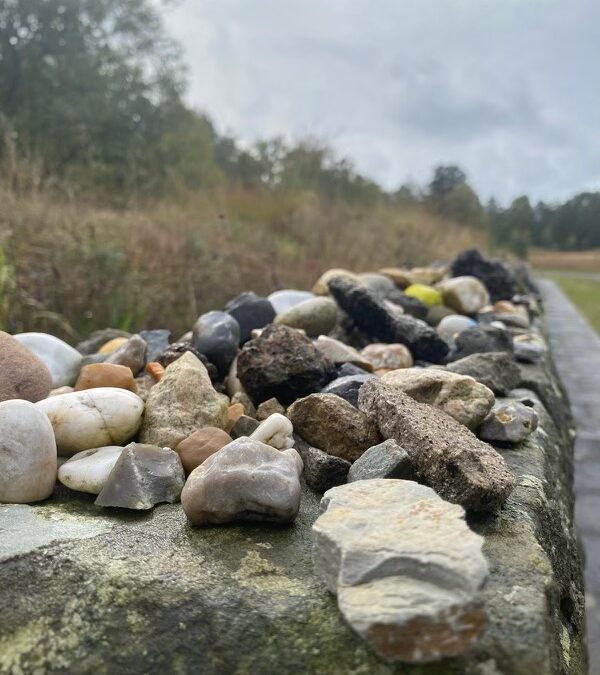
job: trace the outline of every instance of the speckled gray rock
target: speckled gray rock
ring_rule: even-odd
[[[322,493],[331,488],[346,482],[351,463],[339,457],[336,457],[310,445],[299,436],[294,435],[294,447],[302,458],[304,464],[303,475],[307,485],[315,492]]]
[[[486,629],[487,617],[478,594],[488,574],[488,564],[482,552],[483,538],[472,532],[465,522],[465,513],[461,507],[444,501],[430,488],[411,481],[388,479],[359,481],[331,489],[323,497],[320,516],[313,525],[314,538],[313,557],[315,572],[337,597],[341,613],[352,628],[385,660],[413,663],[425,663],[463,654],[472,648]]]
[[[244,520],[284,523],[292,522],[299,511],[301,494],[300,477],[303,467],[301,458],[294,449],[279,450],[253,439],[242,437],[227,445],[206,460],[190,474],[181,495],[183,510],[192,525],[221,524]]]
[[[511,354],[504,351],[472,354],[447,365],[447,370],[457,374],[469,376],[491,389],[497,395],[504,396],[519,385],[521,377],[520,371]]]
[[[353,462],[368,448],[378,443],[381,439],[379,432],[371,419],[345,400],[333,394],[314,394],[298,400],[288,409],[287,414],[292,422],[295,431],[310,444],[334,456]]]
[[[217,393],[212,385],[206,368],[191,352],[187,352],[166,369],[165,375],[150,391],[140,432],[140,441],[144,443],[174,448],[197,429],[207,425],[224,429],[227,423],[227,412],[229,405],[229,400],[225,395]]]
[[[408,454],[395,440],[389,439],[368,449],[352,465],[348,474],[348,483],[360,480],[392,478],[400,478],[414,480],[415,474]]]
[[[284,415],[285,413],[285,408],[275,397],[263,402],[256,409],[256,418],[258,421],[262,421],[268,418],[271,414],[278,413]]]
[[[407,368],[392,371],[384,375],[382,380],[407,394],[416,401],[434,406],[445,412],[461,423],[471,429],[475,429],[481,423],[493,406],[495,399],[493,392],[487,387],[470,377],[435,368]]]
[[[185,482],[185,474],[178,454],[170,449],[151,445],[132,443],[123,449],[95,502],[98,506],[124,508],[136,510],[146,510],[161,502],[173,503],[178,500]]]
[[[430,485],[443,498],[463,506],[468,510],[481,511],[495,510],[505,502],[515,485],[515,478],[500,454],[489,445],[481,441],[463,425],[437,408],[417,402],[390,384],[379,380],[365,383],[359,393],[359,408],[376,422],[383,437],[395,439],[407,452],[418,476]]]
[[[145,340],[139,335],[133,335],[120,347],[106,358],[105,363],[110,363],[129,367],[135,377],[144,367],[146,363],[146,358],[148,346]]]
[[[538,427],[538,418],[536,410],[519,402],[513,402],[496,406],[483,421],[477,432],[480,438],[489,442],[502,442],[517,443],[522,441]]]
[[[359,329],[383,342],[404,344],[408,347],[415,358],[439,364],[448,353],[448,346],[429,325],[419,319],[393,311],[393,306],[381,300],[374,291],[340,278],[335,278],[329,282],[331,293],[342,310],[348,314]]]
[[[52,494],[56,482],[57,460],[56,444],[52,427],[47,417],[30,402],[22,400],[0,401],[0,502],[17,503],[28,503],[43,500]]]
[[[299,329],[304,330],[309,337],[316,337],[320,335],[329,333],[333,328],[336,322],[338,309],[336,303],[328,297],[316,297],[305,301],[282,313],[278,314],[275,320],[275,324],[280,324]]]

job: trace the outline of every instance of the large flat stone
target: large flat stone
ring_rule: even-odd
[[[502,452],[517,477],[517,486],[500,513],[469,518],[469,524],[485,538],[484,551],[490,565],[490,575],[482,596],[489,627],[471,655],[417,667],[383,663],[343,621],[335,600],[313,574],[311,555],[311,527],[318,514],[320,496],[305,490],[297,521],[288,527],[246,525],[196,530],[188,525],[180,505],[159,505],[150,513],[119,514],[110,518],[111,530],[106,531],[106,511],[92,505],[93,498],[58,487],[52,500],[30,509],[37,515],[28,525],[27,537],[38,536],[51,522],[74,518],[89,531],[101,526],[90,539],[61,535],[58,541],[47,540],[2,562],[0,598],[0,672],[94,673],[260,673],[266,675],[302,673],[436,675],[576,675],[583,673],[583,598],[580,561],[573,527],[570,477],[573,448],[564,442],[541,405],[536,401],[541,427],[523,444]]]

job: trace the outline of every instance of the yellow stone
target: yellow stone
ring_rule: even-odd
[[[423,284],[411,284],[405,291],[406,295],[419,299],[421,301],[429,307],[443,304],[442,303],[442,296],[440,292],[433,287]]]
[[[121,347],[124,343],[128,341],[128,338],[124,337],[118,337],[109,341],[102,346],[99,350],[99,354],[111,354]]]

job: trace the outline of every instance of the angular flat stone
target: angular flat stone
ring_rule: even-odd
[[[378,340],[389,343],[400,343],[406,345],[416,359],[440,363],[448,352],[448,346],[428,324],[413,317],[395,312],[379,298],[375,292],[363,286],[353,284],[347,280],[337,278],[328,282],[331,292],[341,309],[348,314],[359,329]]]
[[[394,440],[389,439],[366,450],[352,465],[348,473],[348,482],[361,480],[392,478],[414,479],[414,470],[407,452]]]
[[[367,416],[345,400],[333,394],[313,394],[293,403],[287,412],[296,432],[308,443],[330,454],[352,462],[356,460],[367,449],[380,441],[381,437],[375,425]]]
[[[426,404],[419,403],[391,385],[382,381],[369,381],[361,388],[359,396],[359,408],[377,424],[383,437],[395,439],[407,452],[418,475],[442,497],[448,501],[462,505],[468,510],[487,511],[496,509],[504,503],[514,488],[515,478],[501,455],[489,445],[481,441],[463,425],[442,411]]]
[[[506,396],[510,391],[518,386],[521,380],[520,370],[511,354],[504,352],[489,352],[472,354],[449,364],[445,367],[451,372],[472,377],[489,388],[497,395]]]
[[[102,490],[95,501],[96,506],[115,507],[137,510],[146,510],[161,502],[173,503],[178,500],[185,482],[184,470],[178,455],[172,449],[136,443],[132,443],[124,448],[108,477]]]
[[[181,460],[186,474],[186,476],[213,454],[232,441],[232,439],[224,430],[214,427],[205,427],[196,431],[177,445],[175,449]]]
[[[461,507],[444,501],[430,488],[411,481],[392,479],[359,481],[330,489],[321,501],[321,514],[314,524],[313,561],[315,572],[338,598],[339,610],[351,627],[385,660],[424,663],[462,654],[471,649],[485,630],[487,619],[479,593],[488,574],[488,564],[482,552],[483,538],[470,530],[465,521],[465,512]]]
[[[190,474],[181,495],[182,505],[188,519],[192,525],[224,524],[234,521],[262,521],[284,523],[294,521],[300,506],[301,488],[299,478],[302,472],[302,460],[294,448],[280,451],[259,441],[245,437],[235,440],[210,457]]]
[[[494,394],[489,388],[470,377],[435,368],[409,368],[389,372],[383,376],[382,380],[407,394],[416,401],[434,406],[445,412],[461,423],[471,429],[477,428],[491,409],[495,400]]]

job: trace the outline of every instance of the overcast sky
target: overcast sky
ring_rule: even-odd
[[[494,194],[504,202],[526,192],[534,199],[559,200],[585,189],[600,189],[600,0],[180,0],[175,8],[164,11],[169,32],[183,45],[189,69],[189,102],[210,115],[219,130],[231,133],[246,141],[279,135],[294,139],[311,135],[327,140],[339,153],[351,158],[358,170],[392,189],[407,181],[427,182],[436,163],[459,163],[484,199]]]

